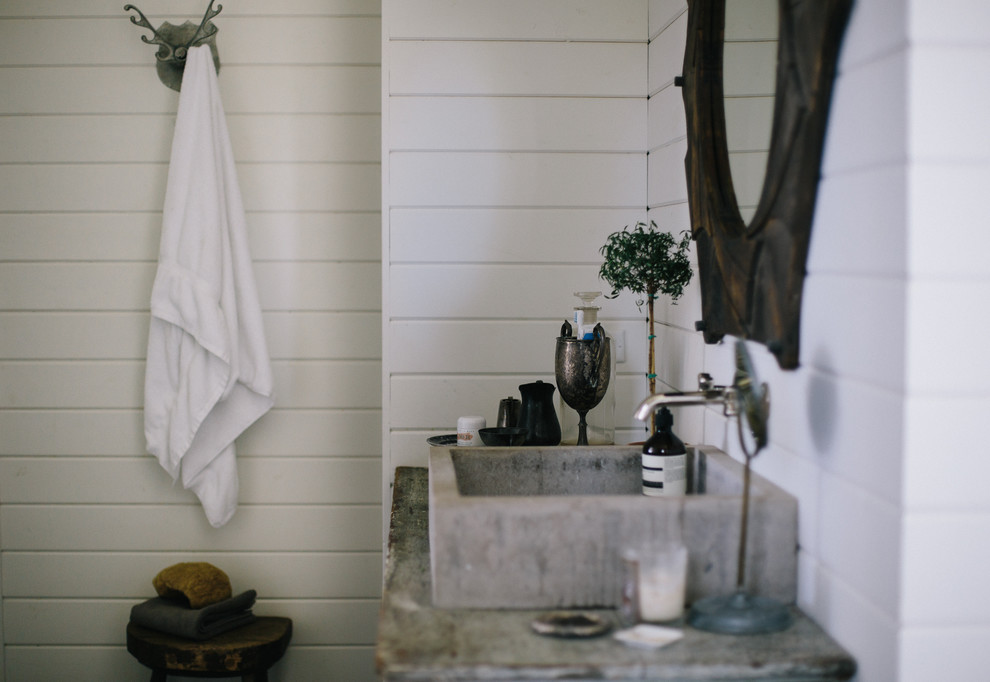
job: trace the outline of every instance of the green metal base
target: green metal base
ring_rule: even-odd
[[[731,595],[712,597],[700,600],[693,605],[688,615],[688,624],[698,629],[710,632],[725,634],[761,634],[786,630],[792,623],[792,617],[788,607],[772,599],[750,595],[744,592],[737,592]]]

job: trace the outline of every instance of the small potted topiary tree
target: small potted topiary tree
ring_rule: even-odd
[[[688,252],[692,235],[685,231],[678,240],[670,232],[661,232],[653,220],[648,225],[644,222],[638,222],[630,229],[628,225],[622,230],[611,234],[599,252],[605,257],[598,276],[614,288],[605,298],[615,298],[624,290],[643,296],[635,302],[640,309],[644,302],[647,306],[648,336],[648,386],[650,396],[656,392],[654,302],[661,294],[669,297],[675,303],[682,295],[693,274]]]

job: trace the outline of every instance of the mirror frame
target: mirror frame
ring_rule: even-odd
[[[706,343],[718,343],[726,334],[765,343],[784,370],[798,367],[801,299],[834,74],[839,48],[854,0],[779,0],[779,34],[774,113],[767,169],[758,205],[748,227],[740,215],[730,172],[723,100],[723,44],[726,0],[688,0],[688,31],[681,82],[687,122],[687,153],[685,161],[692,231],[696,244],[702,299],[702,320],[696,324]]]

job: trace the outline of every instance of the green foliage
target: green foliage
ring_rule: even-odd
[[[606,298],[616,298],[623,289],[651,299],[660,294],[668,295],[674,303],[681,296],[693,273],[688,255],[691,236],[686,230],[678,241],[668,232],[660,232],[653,220],[649,225],[640,221],[631,229],[627,226],[621,231],[611,234],[599,252],[605,257],[598,276],[613,287],[613,292]],[[644,301],[637,301],[638,306]]]

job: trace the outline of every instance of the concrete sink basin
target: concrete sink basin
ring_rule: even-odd
[[[621,550],[678,535],[689,552],[687,600],[731,593],[735,588],[741,511],[742,465],[714,447],[700,446],[689,448],[689,495],[661,499],[641,495],[640,448],[632,446],[509,447],[431,448],[429,465],[429,536],[434,606],[445,608],[564,608],[613,607],[620,602]],[[752,479],[746,586],[751,592],[789,603],[795,602],[797,573],[797,500],[754,472]]]

